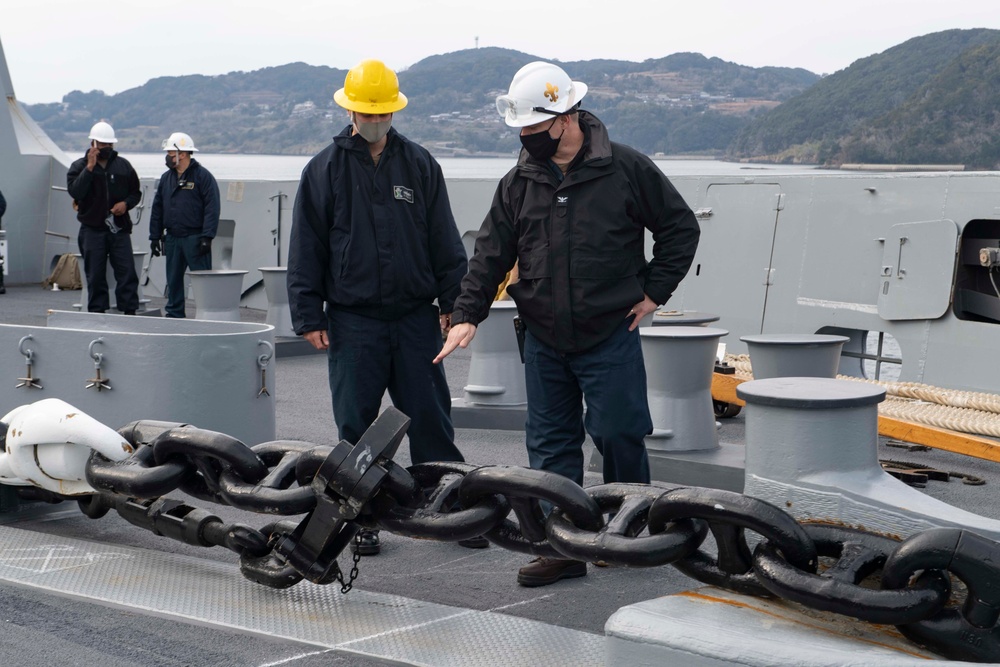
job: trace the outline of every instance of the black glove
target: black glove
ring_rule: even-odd
[[[198,252],[199,256],[211,253],[211,245],[212,239],[208,237],[202,237],[199,239]]]
[[[163,239],[153,239],[150,243],[151,256],[153,257],[160,256],[163,252]]]

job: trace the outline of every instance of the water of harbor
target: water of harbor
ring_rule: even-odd
[[[219,179],[285,181],[298,180],[302,170],[312,156],[284,155],[198,153],[195,157]],[[658,158],[653,161],[668,175],[747,175],[805,173],[817,171],[816,167],[804,165],[771,165],[739,163],[708,159]],[[439,158],[445,177],[451,179],[499,179],[516,164],[516,156],[512,155],[508,158]],[[123,153],[142,178],[157,178],[165,171],[164,153]]]

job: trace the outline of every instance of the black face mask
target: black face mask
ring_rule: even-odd
[[[104,161],[109,160],[112,154],[113,149],[109,147],[104,147],[99,149],[98,155],[98,159]]]
[[[558,118],[554,118],[552,124],[544,131],[538,132],[533,134],[520,136],[520,140],[523,146],[532,157],[538,160],[544,161],[550,159],[557,151],[562,135],[556,138],[552,138],[549,131],[552,127]]]
[[[165,155],[165,163],[168,169],[175,169],[176,165],[175,163],[175,159],[169,155]]]

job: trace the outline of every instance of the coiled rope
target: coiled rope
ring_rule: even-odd
[[[880,381],[838,374],[837,379],[861,382],[878,385],[886,389],[888,399],[879,404],[878,411],[881,416],[972,434],[1000,438],[1000,395],[942,388],[913,382]],[[736,369],[736,377],[743,380],[752,380],[752,370],[749,355],[726,355],[725,362]]]

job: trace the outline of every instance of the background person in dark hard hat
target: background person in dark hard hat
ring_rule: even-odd
[[[318,349],[328,351],[330,384],[334,416],[341,438],[355,444],[378,415],[383,395],[388,391],[394,405],[412,420],[407,432],[412,463],[464,460],[454,443],[450,394],[443,368],[431,363],[448,328],[452,306],[467,268],[466,255],[453,217],[441,168],[428,152],[391,128],[393,115],[407,105],[394,72],[378,60],[365,60],[348,72],[343,87],[333,95],[337,104],[348,110],[351,122],[303,171],[294,206],[287,273],[289,300],[294,330]],[[363,554],[378,553],[380,547],[376,531],[363,531],[356,550]],[[489,546],[480,537],[465,546]]]
[[[165,162],[168,170],[161,176],[154,199],[150,219],[150,248],[153,257],[165,253],[167,289],[166,317],[185,318],[185,270],[211,270],[211,243],[217,232],[220,213],[220,193],[215,177],[191,155],[198,150],[190,136],[181,132],[175,132],[161,145],[166,152]]]
[[[109,260],[116,280],[115,294],[117,309],[125,314],[134,315],[138,307],[138,278],[135,268],[131,238],[132,223],[129,213],[141,200],[140,181],[131,164],[117,153],[113,147],[117,140],[112,126],[105,122],[98,122],[92,128],[89,135],[90,145],[85,156],[74,161],[67,172],[67,189],[76,204],[78,220],[81,224],[78,236],[78,245],[82,256],[88,291],[88,302],[85,306],[89,312],[106,312],[110,306],[106,272]]]
[[[695,216],[662,172],[649,158],[624,145],[610,142],[606,127],[591,113],[577,109],[588,88],[551,63],[533,62],[516,72],[507,95],[498,96],[497,107],[508,126],[519,128],[523,148],[516,166],[502,179],[476,241],[474,255],[453,312],[453,327],[436,362],[458,347],[467,347],[488,312],[498,285],[517,261],[519,280],[506,288],[526,326],[524,353],[527,396],[526,444],[531,467],[558,473],[582,485],[584,429],[589,432],[604,459],[604,482],[650,482],[649,464],[643,438],[652,431],[642,353],[637,328],[640,319],[668,300],[693,261],[700,233]],[[541,557],[518,571],[520,585],[539,586],[586,574],[586,562]],[[647,263],[643,249],[646,229],[654,238],[653,259]]]

